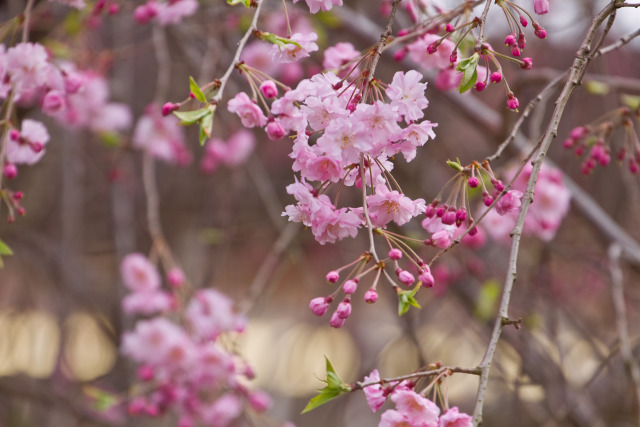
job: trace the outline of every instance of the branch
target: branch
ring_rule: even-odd
[[[392,27],[396,12],[399,4],[401,0],[393,0],[391,12],[385,28],[382,34],[381,33],[380,39],[376,46],[375,46],[370,65],[369,64],[368,71],[367,83],[365,88],[369,86],[374,77],[375,71],[383,50],[383,48],[387,43],[388,39],[392,32]]]
[[[612,297],[616,320],[616,325],[620,347],[620,352],[625,365],[630,375],[630,380],[634,387],[636,400],[637,418],[638,423],[640,423],[640,368],[637,362],[634,358],[629,338],[624,295],[624,291],[623,274],[620,265],[620,260],[622,249],[620,245],[614,244],[609,247],[610,271],[610,275],[612,283],[611,289]]]
[[[535,184],[548,149],[551,143],[556,136],[559,124],[568,101],[587,69],[594,55],[591,48],[598,29],[606,18],[615,11],[616,0],[612,0],[593,20],[582,44],[577,53],[562,91],[556,102],[556,106],[546,130],[540,142],[540,147],[538,155],[533,163],[533,168],[516,222],[512,234],[512,244],[510,254],[508,272],[506,278],[498,314],[486,353],[478,367],[483,370],[479,381],[478,392],[473,418],[474,426],[482,424],[482,413],[488,382],[489,372],[503,326],[504,319],[508,319],[508,311],[511,293],[517,276],[517,264],[521,234],[528,209],[533,200]]]
[[[221,100],[226,85],[235,67],[239,61],[243,49],[252,33],[257,29],[257,23],[264,0],[255,0],[256,5],[256,9],[253,16],[251,24],[239,42],[236,52],[230,64],[222,78],[219,79],[220,85],[217,93],[212,99],[212,103],[217,103]]]

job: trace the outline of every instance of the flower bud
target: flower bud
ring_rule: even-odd
[[[331,318],[329,323],[331,327],[336,328],[341,328],[344,324],[346,319],[339,316],[337,312],[334,312]]]
[[[348,280],[344,283],[343,287],[343,291],[347,294],[350,295],[354,293],[357,289],[357,281],[353,280]]]
[[[401,270],[398,274],[398,277],[400,281],[401,282],[407,286],[411,286],[414,282],[415,281],[415,277],[409,272],[405,270]]]
[[[433,276],[429,271],[421,273],[418,278],[421,282],[423,287],[430,288],[434,286],[435,281]]]
[[[393,260],[398,260],[402,258],[402,252],[401,250],[397,248],[392,248],[388,253],[389,258]]]
[[[479,184],[479,180],[475,177],[471,177],[468,179],[468,183],[469,187],[473,188],[477,188]]]
[[[3,172],[4,176],[8,179],[13,179],[17,177],[18,173],[17,167],[14,164],[8,163],[3,167]]]
[[[279,122],[275,121],[272,121],[267,125],[266,130],[267,136],[268,136],[270,140],[276,140],[280,139],[285,136],[286,133],[283,127]]]
[[[339,277],[339,273],[336,271],[329,271],[326,276],[326,280],[331,283],[335,283],[338,281]]]
[[[278,95],[278,90],[275,82],[271,80],[266,80],[261,84],[259,88],[262,93],[267,99],[274,98]]]
[[[309,307],[314,315],[319,316],[323,316],[326,312],[332,299],[329,297],[326,298],[322,297],[317,297],[310,301]]]
[[[502,79],[502,75],[501,73],[496,71],[497,72],[492,73],[490,77],[490,81],[493,83],[499,83]]]
[[[162,116],[166,116],[165,117],[169,115],[173,112],[179,109],[180,107],[179,105],[171,102],[166,102],[162,107]]]
[[[369,288],[366,292],[364,296],[365,303],[366,302],[371,304],[376,302],[378,298],[378,294],[376,290],[373,288]]]

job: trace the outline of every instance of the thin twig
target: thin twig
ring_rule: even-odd
[[[401,0],[393,0],[392,9],[385,28],[383,32],[380,37],[379,41],[375,47],[372,55],[371,62],[368,68],[368,72],[367,81],[364,89],[368,88],[372,80],[373,80],[376,68],[382,54],[383,48],[387,43],[389,38],[392,33],[392,27],[393,23],[399,4]]]

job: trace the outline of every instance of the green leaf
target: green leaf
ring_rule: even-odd
[[[13,253],[9,246],[4,242],[5,241],[0,240],[0,255],[5,255],[9,256],[14,254]]]
[[[410,306],[420,309],[421,307],[415,298],[417,292],[421,286],[421,282],[417,282],[419,283],[411,290],[401,291],[398,292],[399,301],[398,310],[399,317],[408,312]]]
[[[472,56],[461,61],[456,68],[459,71],[463,72],[463,78],[461,83],[459,87],[459,93],[463,93],[469,90],[476,83],[477,79],[477,70],[476,70],[480,57],[478,53],[474,53]]]
[[[187,111],[182,112],[178,111],[172,113],[181,120],[180,125],[191,125],[196,123],[208,114],[210,113],[210,108],[206,107],[197,110]]]
[[[230,5],[234,6],[238,4],[242,4],[246,7],[250,7],[251,5],[251,0],[227,0],[227,3]]]
[[[458,158],[455,162],[450,160],[447,160],[446,162],[449,166],[455,170],[461,172],[465,170],[461,164],[459,159]]]
[[[276,45],[280,47],[284,47],[288,44],[292,44],[300,48],[302,48],[300,44],[288,38],[281,37],[269,32],[261,32],[258,37],[263,40],[271,43]]]
[[[500,285],[494,278],[485,282],[480,290],[475,309],[476,315],[482,320],[488,320],[494,316],[500,295]]]
[[[328,385],[320,390],[318,395],[310,399],[310,400],[302,412],[303,414],[312,410],[347,392],[351,391],[352,387],[343,382],[335,370],[329,359],[325,356],[326,363],[327,379],[322,381]]]
[[[194,79],[190,75],[189,79],[190,85],[190,89],[191,93],[195,96],[196,99],[204,103],[208,102],[206,97]]]
[[[211,137],[212,130],[213,124],[213,118],[214,114],[212,110],[211,112],[203,117],[200,121],[200,131],[199,142],[202,147],[207,139]]]

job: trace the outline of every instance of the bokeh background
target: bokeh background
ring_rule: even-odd
[[[219,288],[249,309],[250,327],[235,343],[256,370],[255,384],[274,396],[273,420],[288,419],[302,426],[376,426],[380,415],[371,413],[362,394],[354,393],[305,415],[298,415],[320,384],[326,354],[346,382],[354,382],[378,367],[383,377],[405,374],[432,362],[472,367],[479,363],[488,342],[508,258],[508,246],[491,240],[479,250],[457,247],[435,263],[436,288],[418,293],[421,308],[398,318],[396,295],[385,285],[375,306],[354,297],[354,312],[343,329],[330,329],[327,318],[315,318],[307,308],[309,299],[332,292],[323,275],[354,259],[368,247],[363,236],[333,245],[318,246],[309,230],[289,224],[279,213],[293,200],[283,189],[293,181],[289,140],[271,141],[258,129],[256,150],[245,164],[207,174],[198,166],[204,151],[198,144],[196,129],[186,130],[193,162],[186,167],[157,163],[161,222],[170,245],[194,286]],[[133,366],[118,354],[121,334],[135,323],[120,310],[124,291],[118,273],[119,261],[130,252],[148,252],[151,247],[141,175],[141,154],[130,147],[130,132],[114,148],[98,135],[62,129],[35,111],[19,110],[20,117],[34,117],[46,122],[53,137],[40,164],[22,169],[10,188],[24,190],[27,215],[8,225],[2,217],[0,236],[15,251],[0,272],[0,427],[175,425],[175,419],[133,419],[120,406],[101,413],[91,403],[93,389],[125,394],[132,381]],[[597,95],[585,84],[571,99],[549,158],[566,174],[566,183],[575,194],[571,212],[550,243],[529,236],[523,240],[510,316],[522,319],[521,329],[506,328],[500,343],[489,386],[485,426],[637,426],[637,400],[619,351],[607,251],[612,241],[599,219],[574,199],[590,200],[631,239],[639,240],[640,194],[637,176],[614,164],[583,177],[579,159],[559,145],[573,126],[585,124],[620,105],[620,94],[640,95],[640,44],[636,41],[594,63],[585,81],[606,83],[606,93]],[[138,118],[154,97],[158,65],[151,40],[151,26],[134,23],[132,11],[137,2],[120,2],[121,13],[97,19],[58,4],[38,1],[35,8],[31,39],[59,47],[81,68],[93,68],[109,78],[112,100],[127,103]],[[496,87],[464,95],[436,90],[431,72],[423,71],[429,84],[426,118],[438,123],[437,138],[422,149],[411,164],[399,159],[395,175],[406,194],[431,201],[452,174],[444,161],[459,157],[463,164],[486,157],[503,140],[517,115],[504,108],[504,93]],[[166,31],[172,62],[169,100],[184,100],[190,74],[203,83],[223,74],[252,12],[217,0],[206,0],[197,15]],[[534,57],[534,69],[527,72],[505,65],[508,81],[524,106],[547,82],[570,65],[583,33],[602,1],[551,2],[552,12],[540,19],[550,36],[544,41],[530,37],[526,55]],[[345,7],[312,16],[300,5],[287,4],[293,25],[311,26],[320,34],[320,50],[343,40],[364,51],[376,43],[384,23],[377,0],[345,0]],[[635,356],[640,355],[638,264],[622,262],[630,337]],[[469,413],[473,410],[478,378],[456,373],[449,382],[449,403]],[[522,130],[518,143],[522,146],[539,137],[553,108],[553,96],[546,98]],[[242,127],[238,119],[219,107],[214,122],[214,134],[223,140]],[[609,40],[636,28],[640,19],[636,11],[621,10]],[[317,52],[298,69],[275,71],[290,81],[321,69],[322,58]],[[283,23],[282,2],[268,0],[260,27],[277,28]],[[416,64],[396,62],[385,54],[376,76],[384,81]],[[25,1],[7,0],[0,5],[1,22],[22,12]],[[501,47],[506,30],[495,9],[490,33],[494,46]],[[518,161],[521,154],[515,145],[492,166],[497,171]],[[235,74],[227,87],[227,96],[248,88],[242,76]],[[400,11],[395,30],[411,24],[406,14]],[[404,232],[424,235],[416,220]],[[425,259],[436,251],[423,249]]]

